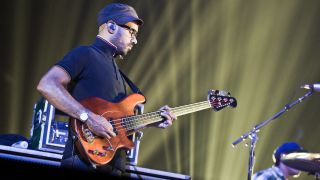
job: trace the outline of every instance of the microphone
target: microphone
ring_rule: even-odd
[[[308,84],[301,86],[301,88],[308,89],[309,89],[316,92],[320,92],[320,83],[316,83],[318,84]]]

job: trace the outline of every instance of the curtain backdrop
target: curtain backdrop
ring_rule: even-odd
[[[238,101],[238,107],[234,109],[229,108],[218,112],[207,110],[181,117],[168,129],[145,129],[141,144],[139,158],[139,166],[191,175],[195,179],[245,179],[247,175],[248,148],[242,143],[232,149],[231,142],[260,122],[269,118],[289,103],[293,102],[308,91],[298,88],[304,84],[320,82],[320,0],[271,0],[265,1],[245,0],[195,0],[191,1],[179,0],[141,0],[137,1],[116,1],[128,3],[134,7],[145,23],[139,30],[138,43],[125,59],[118,61],[120,67],[142,90],[148,99],[144,112],[153,111],[166,104],[173,107],[206,100],[208,89],[228,90]],[[36,86],[42,76],[53,64],[64,56],[69,50],[78,46],[91,44],[97,33],[96,13],[111,1],[100,0],[0,0],[1,26],[0,34],[1,44],[0,53],[1,110],[0,133],[5,134],[10,133],[23,135],[29,138],[33,108],[40,95],[36,90]],[[260,131],[256,151],[255,171],[272,166],[272,151],[284,141],[296,141],[311,152],[320,153],[319,133],[320,125],[320,94],[316,94],[299,104]],[[304,179],[309,178],[303,173]]]

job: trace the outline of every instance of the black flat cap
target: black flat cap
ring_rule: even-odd
[[[138,25],[142,25],[144,23],[143,22],[138,16],[134,8],[126,4],[116,3],[111,3],[102,9],[98,14],[97,20],[99,26],[108,21],[111,20],[120,25],[123,25],[129,22],[134,22],[138,24]]]

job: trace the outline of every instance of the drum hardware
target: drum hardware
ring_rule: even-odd
[[[307,172],[312,175],[314,175],[316,179],[320,179],[320,153],[308,153],[301,152],[297,153],[292,153],[282,156],[281,159],[284,164],[292,168],[302,171]]]

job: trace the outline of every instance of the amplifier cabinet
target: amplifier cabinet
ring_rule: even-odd
[[[32,120],[32,127],[30,133],[31,137],[29,143],[30,150],[32,149],[50,152],[59,153],[63,153],[68,136],[68,123],[67,121],[68,117],[64,115],[57,115],[54,106],[49,103],[46,99],[42,98],[35,104],[34,108]]]

